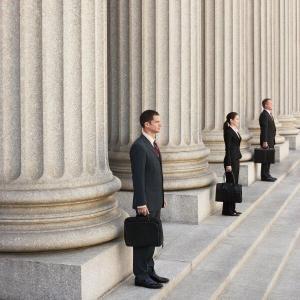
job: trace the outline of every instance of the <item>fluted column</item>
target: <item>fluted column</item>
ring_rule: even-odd
[[[122,190],[132,190],[132,183],[129,156],[129,150],[132,143],[140,134],[139,115],[144,109],[155,109],[160,113],[163,125],[158,139],[162,154],[166,190],[178,190],[203,187],[211,184],[214,179],[213,174],[209,171],[207,158],[209,151],[202,143],[200,125],[200,109],[202,97],[201,81],[202,77],[202,6],[200,1],[196,0],[168,1],[164,0],[148,1],[123,1],[111,0],[109,4],[109,87],[110,161],[113,172],[122,180]]]
[[[294,117],[296,118],[295,125],[298,128],[300,128],[300,83],[299,85],[300,79],[300,5],[299,1],[296,1],[295,6],[296,6],[295,10],[296,26],[295,32],[296,30],[295,36],[296,34],[295,45],[295,51],[296,59],[295,63],[296,67],[296,92],[295,90],[296,95],[294,101],[293,112],[294,110]]]
[[[234,110],[240,114],[241,121],[240,130],[243,140],[241,147],[243,157],[242,160],[246,161],[251,159],[251,154],[248,143],[250,136],[246,124],[246,105],[245,100],[246,94],[245,71],[245,49],[246,45],[245,32],[245,1],[233,0],[226,1],[218,0],[205,0],[205,111],[203,111],[204,124],[203,137],[206,146],[210,148],[211,152],[209,158],[210,162],[222,162],[224,158],[223,124],[227,113]]]
[[[248,6],[247,11],[247,37],[248,45],[246,50],[248,59],[247,64],[247,82],[248,86],[247,95],[248,108],[247,112],[247,116],[249,124],[249,129],[252,134],[251,144],[256,145],[260,144],[260,135],[259,116],[262,110],[261,101],[266,98],[272,98],[273,102],[273,113],[277,127],[280,128],[281,124],[277,121],[277,116],[279,104],[279,0],[269,0],[261,2],[260,0],[256,0],[247,2]],[[277,133],[276,138],[276,144],[284,143],[285,139]],[[251,83],[253,80],[254,84]]]
[[[295,122],[296,120],[293,116],[292,108],[293,94],[293,42],[294,44],[293,35],[293,6],[292,0],[280,0],[280,83],[280,95],[279,116],[279,120],[282,125],[280,129],[280,134],[286,137],[294,136],[298,135],[299,131],[295,126]]]
[[[0,1],[0,52],[0,83],[0,208],[0,251],[35,251],[74,248],[106,242],[120,235],[124,215],[118,208],[113,195],[120,187],[120,182],[112,174],[109,168],[107,148],[106,107],[107,96],[106,87],[106,18],[107,14],[106,1],[52,0]]]

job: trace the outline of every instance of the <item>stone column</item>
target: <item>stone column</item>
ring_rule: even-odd
[[[164,183],[166,198],[169,202],[168,209],[163,211],[163,220],[197,223],[210,212],[214,204],[210,190],[212,185],[215,181],[215,174],[209,170],[208,159],[209,149],[203,144],[201,135],[202,83],[204,78],[202,65],[203,61],[202,21],[203,9],[201,2],[197,0],[168,1],[164,0],[148,1],[120,1],[114,0],[109,2],[109,119],[110,131],[109,148],[110,164],[114,174],[121,179],[123,192],[119,196],[120,202],[128,212],[132,212],[131,206],[132,200],[132,182],[129,152],[132,143],[141,133],[141,128],[139,124],[139,117],[142,111],[148,109],[156,109],[160,114],[163,125],[158,140],[163,159]]]
[[[241,161],[247,161],[251,159],[251,155],[249,142],[250,136],[247,128],[246,111],[246,105],[245,101],[246,97],[245,66],[246,57],[245,54],[246,43],[245,32],[245,15],[246,9],[244,1],[228,0],[230,1],[207,0],[205,3],[205,111],[203,111],[204,124],[203,139],[207,147],[211,148],[211,153],[209,157],[210,162],[215,163],[219,163],[223,162],[225,151],[223,136],[223,126],[227,113],[234,111],[240,113],[241,123],[240,130],[243,140],[241,147],[243,157]]]
[[[295,90],[296,95],[294,101],[293,111],[295,112],[294,117],[296,118],[295,125],[298,128],[300,128],[300,85],[298,84],[300,81],[300,5],[299,1],[296,1],[295,5],[296,5],[295,11],[296,11],[295,15],[296,21],[296,38],[295,42],[296,60],[295,65],[296,63],[296,92]]]
[[[247,52],[247,100],[248,106],[247,114],[249,125],[249,129],[252,134],[251,143],[256,148],[260,143],[260,134],[259,117],[262,110],[261,103],[263,99],[268,97],[273,99],[273,113],[277,128],[280,128],[281,124],[277,120],[276,116],[278,111],[279,101],[279,10],[279,0],[270,0],[262,2],[258,0],[247,2],[247,40],[248,44],[246,52]],[[276,138],[276,158],[278,162],[288,155],[288,143],[285,143],[285,138],[281,136],[277,133]]]
[[[0,224],[0,251],[17,252],[66,249],[87,246],[107,242],[121,235],[124,214],[118,207],[113,195],[120,187],[120,182],[109,169],[107,147],[107,133],[106,44],[106,1],[52,0],[31,0],[21,1],[12,0],[0,2],[0,41],[1,45],[0,94]]]
[[[296,149],[299,144],[299,130],[295,126],[295,122],[296,120],[293,116],[292,108],[293,86],[293,50],[293,10],[292,1],[285,0],[281,0],[279,10],[280,8],[280,83],[280,94],[279,117],[278,115],[279,120],[282,125],[280,129],[280,134],[289,140],[291,150],[292,149]]]
[[[202,79],[201,68],[201,3],[196,0],[168,1],[164,0],[148,1],[115,1],[109,1],[110,9],[109,77],[110,123],[110,161],[113,172],[122,180],[122,190],[132,190],[132,183],[129,156],[129,150],[132,143],[140,134],[139,116],[142,111],[148,109],[155,109],[160,113],[163,125],[158,141],[162,152],[165,182],[164,187],[168,191],[191,189],[209,186],[214,180],[213,174],[209,171],[207,159],[209,151],[202,143],[200,125],[201,83]]]

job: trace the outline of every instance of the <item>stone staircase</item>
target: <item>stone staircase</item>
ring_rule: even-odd
[[[273,167],[271,172],[279,179],[274,183],[269,183],[258,181],[250,186],[243,189],[244,202],[238,206],[238,210],[244,211],[240,217],[227,217],[216,214],[205,219],[200,225],[168,224],[164,225],[166,240],[165,247],[157,252],[156,263],[157,273],[172,279],[162,290],[150,290],[133,286],[133,275],[120,284],[102,298],[107,299],[248,299],[300,299],[300,230],[300,151],[292,151],[288,158]]]

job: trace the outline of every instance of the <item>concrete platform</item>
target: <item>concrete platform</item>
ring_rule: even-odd
[[[280,144],[276,144],[275,147],[275,160],[276,162],[280,162],[284,159],[289,155],[289,140],[286,140],[284,143]]]
[[[23,254],[0,254],[0,299],[11,299],[34,300],[51,299],[64,300],[92,300],[96,299],[125,278],[132,272],[132,249],[125,247],[124,241],[121,239],[98,246],[69,251],[66,251]]]
[[[241,162],[240,166],[239,183],[245,186],[248,186],[255,182],[259,177],[260,179],[260,164],[256,164],[252,161],[247,161],[249,162]],[[224,173],[224,168],[223,164],[219,163],[210,163],[210,168],[216,173],[218,182],[222,182]]]
[[[205,188],[190,190],[183,191],[165,192],[165,198],[167,202],[167,208],[162,210],[162,221],[167,222],[179,223],[194,224],[198,224],[207,216],[212,214],[219,208],[219,204],[215,202],[215,186],[205,187]],[[132,208],[132,204],[133,192],[120,191],[116,196],[122,209],[126,211],[130,215],[135,215],[135,212]]]
[[[284,136],[289,142],[289,147],[291,150],[295,150],[300,149],[300,134],[296,134],[298,135],[284,135]]]

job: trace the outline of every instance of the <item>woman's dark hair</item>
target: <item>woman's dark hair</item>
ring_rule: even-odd
[[[140,125],[144,128],[146,122],[150,122],[152,121],[154,116],[158,116],[160,114],[156,111],[152,110],[147,110],[143,112],[140,116]]]
[[[227,114],[225,124],[224,122],[223,130],[226,130],[230,125],[230,120],[232,120],[236,118],[237,115],[238,117],[238,113],[236,112],[231,112]]]

